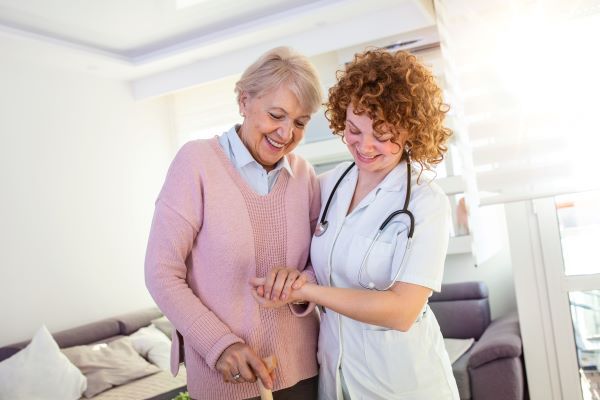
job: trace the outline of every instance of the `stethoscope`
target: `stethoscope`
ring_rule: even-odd
[[[404,151],[407,165],[407,188],[403,208],[393,212],[383,221],[371,242],[362,260],[358,273],[358,282],[363,288],[372,290],[385,291],[392,287],[398,278],[408,258],[408,253],[410,252],[414,230],[414,215],[408,210],[411,194],[411,163],[409,153]],[[401,214],[408,216],[410,223],[408,228],[406,248],[401,262],[391,282],[386,286],[382,288],[376,286],[376,285],[369,275],[368,270],[368,259],[375,244],[393,218]],[[326,219],[329,207],[338,187],[344,178],[355,165],[354,161],[342,174],[334,186],[330,194],[319,222],[315,230],[315,236],[320,237],[325,233],[328,227],[328,222]],[[367,280],[363,282],[363,274],[366,276]]]

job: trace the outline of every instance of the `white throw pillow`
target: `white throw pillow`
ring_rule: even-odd
[[[28,346],[16,354],[0,363],[0,399],[22,400],[78,400],[87,387],[87,380],[77,367],[70,362],[66,356],[62,354],[56,342],[45,326],[42,326],[36,333]]]
[[[129,336],[134,348],[138,353],[163,370],[170,370],[170,364],[171,342],[162,332],[153,325],[148,326],[140,329]]]
[[[450,359],[451,365],[466,352],[467,352],[474,342],[473,338],[466,339],[462,339],[444,338],[444,344]]]

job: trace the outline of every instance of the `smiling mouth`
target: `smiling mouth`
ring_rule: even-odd
[[[362,159],[366,161],[371,161],[375,159],[378,155],[369,156],[365,155],[362,153],[357,149],[356,148],[356,152],[358,156]]]
[[[278,149],[282,149],[285,145],[285,144],[277,142],[271,139],[270,137],[266,136],[265,137],[269,144]]]

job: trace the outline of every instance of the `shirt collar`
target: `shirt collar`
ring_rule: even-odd
[[[403,190],[405,188],[407,179],[406,175],[407,173],[407,165],[405,161],[403,161],[393,168],[379,184],[376,188],[378,193],[381,189],[382,190],[390,192]]]
[[[377,193],[381,190],[388,191],[402,191],[406,185],[406,175],[407,171],[406,162],[403,161],[393,168],[375,188],[373,192]],[[355,165],[350,172],[345,176],[344,181],[348,181],[351,182],[353,187],[355,186],[358,175],[358,169]]]
[[[253,157],[238,135],[237,130],[241,125],[237,124],[227,132],[227,136],[236,165],[238,168],[242,168],[248,165],[253,164],[264,169],[264,167],[257,162]],[[292,170],[286,155],[282,159],[277,162],[273,170],[274,171],[285,169],[292,178],[293,176]]]

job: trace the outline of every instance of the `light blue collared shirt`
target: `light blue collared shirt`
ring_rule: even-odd
[[[291,177],[293,174],[289,162],[286,156],[279,160],[273,169],[269,173],[255,160],[241,140],[235,129],[240,125],[236,125],[229,130],[218,137],[219,142],[225,153],[245,181],[260,195],[266,195],[271,191],[282,169],[287,170]]]

